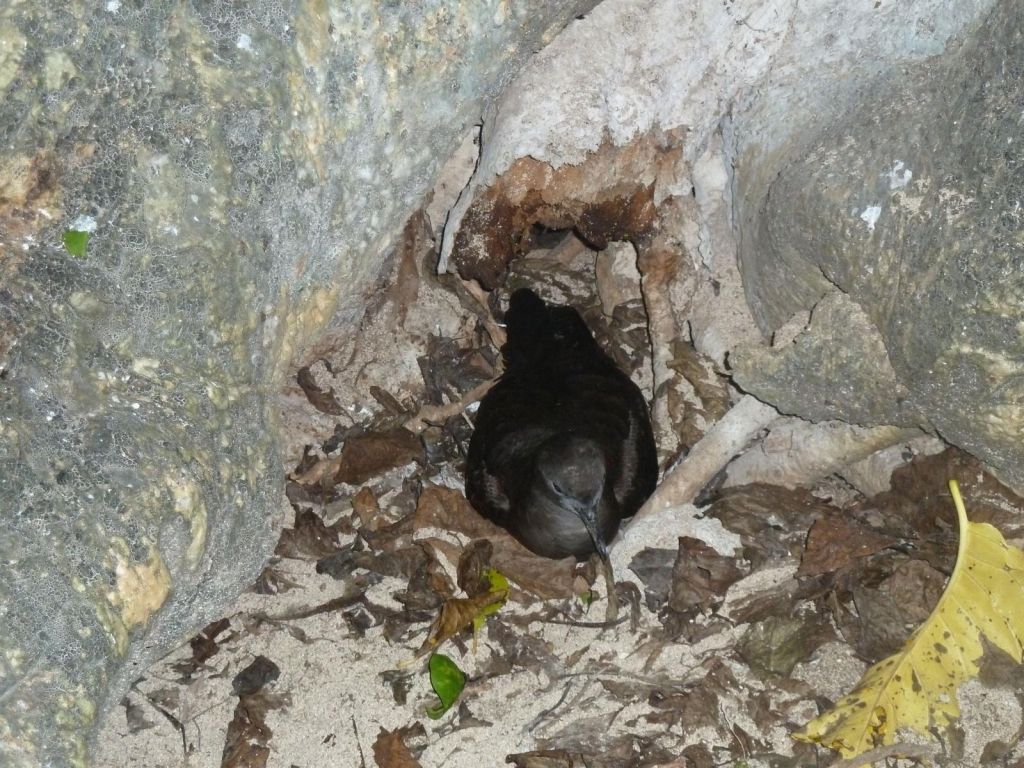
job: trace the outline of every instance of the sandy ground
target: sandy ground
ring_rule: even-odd
[[[784,678],[755,671],[744,645],[753,625],[727,622],[716,627],[714,616],[698,616],[692,624],[710,630],[700,640],[669,639],[659,617],[641,604],[636,624],[599,628],[549,623],[543,608],[554,606],[585,621],[603,618],[603,594],[585,615],[577,598],[541,602],[522,594],[491,617],[474,642],[468,631],[441,647],[465,672],[469,681],[457,706],[435,721],[425,715],[434,702],[424,659],[413,660],[429,623],[416,625],[398,642],[388,640],[384,624],[356,631],[361,605],[293,618],[349,594],[352,582],[315,574],[312,560],[284,559],[275,570],[295,586],[277,595],[243,594],[227,616],[231,622],[218,634],[215,654],[194,666],[194,649],[187,643],[149,670],[107,722],[98,739],[95,765],[101,768],[257,765],[310,768],[322,766],[410,766],[465,768],[506,764],[506,756],[539,749],[564,750],[565,761],[519,763],[528,766],[828,766],[834,756],[793,741],[789,733],[817,714],[820,700],[834,701],[853,688],[867,666],[841,637],[820,644]],[[1020,757],[1021,706],[1014,686],[1022,674],[1004,669],[985,685],[973,683],[962,691],[965,760],[943,760],[934,744],[921,749],[939,765],[1018,765]],[[260,742],[268,745],[265,762],[225,761],[225,746],[239,700],[232,681],[260,656],[272,660],[280,674],[263,688],[270,702]],[[730,586],[716,614],[727,616],[773,594],[790,582],[798,564],[788,559],[759,569]],[[400,609],[394,598],[406,585],[404,579],[387,577],[365,588],[368,604]],[[405,740],[417,762],[406,762],[374,748],[381,735],[422,725]],[[730,540],[717,525],[686,515],[675,524],[722,547]],[[628,535],[617,544],[616,566],[623,579],[641,583],[622,563],[632,544]],[[982,760],[983,755],[998,754],[992,744],[1005,745],[1002,761]],[[407,686],[404,696],[395,693],[393,675]]]
[[[149,725],[133,732],[123,710],[113,714],[98,740],[97,767],[220,766],[228,728],[238,698],[232,691],[232,679],[259,655],[274,660],[281,674],[271,688],[289,702],[268,714],[267,723],[273,733],[267,766],[374,766],[373,744],[381,729],[392,730],[418,722],[426,728],[425,750],[419,756],[420,765],[462,767],[503,764],[507,754],[527,752],[547,740],[584,749],[595,732],[608,744],[618,736],[644,737],[680,753],[688,743],[719,742],[721,729],[705,726],[703,735],[643,722],[644,716],[657,711],[642,695],[610,694],[605,686],[619,684],[643,694],[656,689],[682,691],[720,663],[740,678],[749,678],[742,663],[729,662],[730,649],[747,628],[742,624],[696,643],[664,643],[656,616],[642,607],[636,631],[624,624],[607,630],[533,622],[524,633],[522,665],[501,676],[486,673],[509,648],[492,639],[494,624],[513,614],[526,615],[533,607],[509,604],[479,636],[474,650],[470,639],[462,652],[451,642],[443,648],[471,678],[463,697],[473,717],[450,712],[438,722],[425,717],[425,708],[435,701],[423,660],[410,664],[423,634],[404,644],[388,643],[380,626],[356,637],[338,611],[247,631],[259,614],[281,615],[326,602],[346,591],[334,578],[312,574],[309,562],[287,561],[282,573],[302,585],[281,596],[242,595],[229,617],[239,636],[224,641],[192,681],[183,683],[175,666],[193,657],[187,644],[150,670],[130,696]],[[739,726],[749,734],[760,731],[743,707],[743,697],[763,686],[751,679],[716,705],[727,728]],[[381,674],[408,666],[410,688],[404,704],[398,704]],[[829,686],[856,679],[864,664],[848,657],[842,665],[830,663]],[[403,585],[398,579],[387,579],[369,589],[367,598],[384,603]],[[784,728],[767,735],[774,753],[787,754],[793,747]],[[166,703],[185,733],[158,710],[153,701]],[[808,718],[814,714],[810,701],[801,706]],[[808,676],[820,662],[809,663]]]
[[[515,764],[529,768],[614,768],[748,766],[787,768],[829,765],[832,752],[794,741],[790,734],[854,686],[868,664],[897,649],[938,598],[957,546],[948,522],[948,498],[938,494],[950,472],[973,478],[975,499],[984,493],[999,525],[1024,539],[1019,510],[962,456],[917,457],[892,492],[870,499],[834,475],[808,491],[769,485],[732,489],[708,508],[680,507],[628,530],[612,548],[625,623],[601,628],[607,597],[590,570],[578,568],[563,596],[542,598],[514,588],[510,601],[488,620],[475,639],[467,629],[441,646],[469,678],[457,705],[435,721],[425,711],[436,702],[423,657],[415,659],[442,597],[457,597],[457,565],[474,536],[459,527],[406,526],[429,486],[462,491],[459,458],[470,428],[469,415],[456,412],[439,428],[423,432],[424,456],[388,461],[389,442],[379,470],[349,485],[332,482],[318,501],[313,484],[288,486],[293,508],[315,522],[315,532],[272,562],[273,584],[241,595],[210,637],[193,638],[148,670],[105,722],[94,747],[97,768],[170,768],[473,767]],[[423,252],[400,255],[397,269],[418,282],[377,296],[357,337],[342,329],[326,334],[307,361],[305,382],[282,393],[283,451],[288,465],[325,463],[345,454],[344,445],[400,425],[428,389],[435,402],[450,402],[493,374],[496,359],[473,299],[423,271]],[[904,748],[942,765],[1023,766],[1020,666],[1009,666],[961,692],[964,713],[957,743]],[[642,321],[613,325],[600,315],[609,287],[593,275],[593,253],[576,248],[558,269],[548,264],[538,272],[562,293],[557,299],[594,310],[595,332],[651,395],[650,356]],[[334,575],[317,573],[317,563],[336,554],[366,558]],[[429,563],[413,573],[395,573],[412,550],[429,552]],[[357,492],[366,487],[380,504],[379,513],[356,512]],[[811,551],[821,572],[796,578]],[[833,522],[817,540],[808,532],[820,517]],[[844,551],[850,538],[866,542],[863,550]],[[639,307],[637,286],[620,294]],[[426,611],[410,595],[437,599]],[[915,453],[904,445],[897,452],[903,462]],[[382,524],[398,532],[379,537]]]

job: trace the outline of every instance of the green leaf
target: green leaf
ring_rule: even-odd
[[[490,586],[489,591],[495,593],[504,591],[508,592],[510,588],[508,580],[502,573],[495,569],[489,567],[485,569],[484,574],[488,579]]]
[[[485,624],[487,617],[497,612],[505,604],[510,588],[507,578],[494,568],[487,568],[484,573],[490,583],[489,593],[501,598],[484,606],[474,618],[473,622],[474,632],[479,632]]]
[[[430,657],[429,664],[430,681],[434,691],[440,699],[439,703],[427,709],[426,714],[432,719],[438,719],[452,706],[461,693],[465,685],[465,675],[459,667],[447,656],[435,653]]]
[[[85,258],[86,254],[89,237],[89,232],[69,229],[64,231],[62,238],[64,246],[70,255],[80,258]]]

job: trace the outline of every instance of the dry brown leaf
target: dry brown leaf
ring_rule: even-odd
[[[394,670],[386,670],[379,673],[379,677],[391,688],[394,701],[397,705],[404,707],[413,684],[413,676],[411,672],[396,669]]]
[[[877,590],[855,586],[852,591],[854,612],[847,610],[845,606],[837,610],[835,617],[837,625],[848,643],[858,656],[867,661],[874,662],[895,652],[902,646],[910,633],[899,605],[887,595]]]
[[[419,545],[399,548],[392,552],[381,551],[356,550],[350,546],[317,561],[316,572],[329,575],[338,580],[351,579],[354,571],[361,568],[385,576],[408,579],[419,570],[425,567],[428,561],[428,554]]]
[[[710,749],[705,744],[693,744],[683,750],[683,759],[678,763],[673,763],[664,768],[699,768],[714,768],[716,763]]]
[[[526,669],[538,675],[544,672],[551,680],[563,675],[568,664],[555,655],[552,643],[527,631],[522,633],[510,626],[507,618],[500,616],[488,624],[488,639],[493,643],[497,643],[502,653],[491,658],[499,662],[502,671],[496,674],[505,674],[513,668]]]
[[[208,625],[189,641],[192,649],[192,657],[188,660],[172,666],[182,677],[183,681],[189,680],[192,676],[203,664],[207,660],[219,651],[220,647],[216,639],[219,635],[229,628],[230,622],[227,618],[223,618]]]
[[[273,732],[266,723],[266,716],[269,711],[291,704],[287,695],[274,695],[264,690],[264,686],[276,680],[280,672],[276,664],[260,655],[233,680],[233,689],[239,698],[232,720],[228,727],[220,768],[264,768],[270,755],[270,742]]]
[[[897,566],[893,574],[880,585],[880,591],[890,596],[900,608],[906,622],[915,625],[922,623],[927,620],[942,594],[947,580],[946,575],[921,560],[909,560]]]
[[[430,536],[424,536],[416,539],[416,545],[424,549],[428,554],[430,558],[439,564],[447,562],[454,566],[459,562],[463,549],[460,545],[438,537]],[[455,585],[447,574],[446,570],[442,567],[439,572],[444,573],[445,593],[447,597],[455,592]]]
[[[395,417],[402,416],[408,413],[409,408],[405,405],[396,397],[386,390],[376,385],[369,386],[369,393],[378,404],[384,409],[384,413],[391,417]]]
[[[393,552],[406,548],[410,545],[412,535],[416,529],[412,513],[410,513],[392,523],[383,524],[372,530],[360,529],[360,535],[374,551]],[[389,507],[395,507],[398,503],[394,497],[389,504]]]
[[[715,422],[722,418],[731,406],[729,381],[716,371],[714,361],[697,351],[691,344],[677,338],[672,343],[673,359],[667,364],[682,375],[693,387],[704,409],[708,423]]]
[[[672,575],[679,550],[655,548],[648,547],[637,553],[630,562],[628,567],[644,585],[646,605],[649,611],[656,612],[667,602],[672,584]]]
[[[755,571],[765,562],[783,559],[803,551],[807,533],[813,522],[835,508],[814,496],[806,489],[790,489],[764,484],[753,484],[724,490],[704,514],[719,519],[727,529],[740,535],[743,546],[742,554]]]
[[[802,615],[773,616],[749,627],[737,644],[736,651],[754,670],[773,675],[788,676],[796,665],[807,658],[819,647],[826,642],[837,639],[826,617],[809,610]]]
[[[252,589],[257,594],[266,595],[283,594],[299,586],[299,583],[288,578],[283,572],[276,568],[272,564],[265,567],[256,581]]]
[[[841,514],[827,514],[814,522],[808,534],[806,546],[797,575],[802,576],[815,576],[840,570],[857,559],[873,554],[896,544],[899,539],[878,532]]]
[[[1024,507],[1024,500],[985,471],[983,465],[974,457],[956,448],[950,448],[941,453],[929,456],[918,456],[909,464],[894,471],[891,483],[892,490],[868,500],[863,507],[882,512],[886,520],[909,531],[910,535],[920,538],[935,534],[950,534],[949,565],[956,550],[956,520],[949,508],[949,498],[945,490],[946,480],[951,477],[962,478],[961,489],[965,497],[971,499],[971,521],[995,525],[1010,540],[1024,537],[1024,519],[1018,511]]]
[[[145,716],[145,711],[142,706],[132,701],[126,696],[121,703],[125,708],[126,724],[128,728],[128,734],[134,734],[146,730],[155,726],[155,723],[149,720]]]
[[[564,750],[543,750],[507,755],[505,762],[511,763],[518,768],[575,768],[579,765],[571,754]]]
[[[310,510],[297,511],[293,528],[283,530],[274,554],[282,557],[300,559],[319,559],[338,550],[340,546],[336,529],[327,526],[319,516]]]
[[[344,411],[334,396],[332,387],[325,390],[321,389],[317,383],[310,366],[304,366],[297,371],[297,382],[310,402],[317,410],[330,415],[341,415]]]
[[[1024,519],[1017,510],[1024,508],[1024,500],[984,471],[978,460],[954,447],[939,454],[917,457],[910,463],[895,470],[892,475],[890,491],[867,499],[852,510],[851,514],[862,520],[868,519],[884,533],[913,544],[913,558],[926,561],[930,566],[948,575],[953,565],[958,544],[956,519],[944,489],[947,477],[964,477],[963,491],[972,501],[972,520],[996,525],[1010,542],[1024,537]]]
[[[181,706],[181,693],[183,689],[180,687],[164,687],[149,692],[145,694],[146,698],[154,705],[165,709],[176,710]]]
[[[236,696],[244,696],[256,694],[267,684],[275,682],[280,677],[280,668],[271,660],[265,656],[259,655],[244,669],[236,675],[232,682],[232,689]]]
[[[433,336],[429,338],[425,354],[419,357],[418,361],[425,386],[427,406],[441,406],[447,401],[461,400],[461,395],[470,391],[493,378],[495,371],[493,359],[489,359],[482,350],[472,347],[466,348],[458,341]]]
[[[458,560],[457,575],[458,586],[470,597],[474,597],[490,590],[490,583],[485,570],[490,567],[490,561],[493,554],[493,546],[488,539],[480,539],[472,542],[465,548]]]
[[[684,732],[691,732],[704,728],[714,728],[720,725],[720,715],[721,709],[718,694],[709,686],[699,685],[688,691],[673,693],[666,695],[656,692],[649,697],[649,702],[657,711],[644,717],[647,721],[672,727],[678,727]]]
[[[266,713],[287,703],[286,699],[262,693],[252,695],[240,697],[227,731],[221,763],[221,768],[265,768],[270,755],[270,741],[274,733],[266,723]]]
[[[485,728],[492,727],[494,723],[481,718],[476,717],[471,711],[465,701],[460,701],[457,711],[457,721],[450,725],[451,731],[445,731],[446,735],[461,730],[472,728]]]
[[[413,461],[422,460],[423,452],[422,445],[418,437],[404,428],[398,428],[380,432],[369,432],[346,441],[339,457],[340,461],[335,481],[355,485],[363,483],[392,469],[406,465]]]
[[[226,617],[208,624],[190,643],[193,653],[192,657],[194,661],[201,663],[214,655],[220,650],[216,638],[230,626],[230,621]]]
[[[876,560],[881,560],[881,577],[874,567],[858,568],[848,592],[840,591],[842,601],[846,601],[847,595],[852,596],[854,611],[847,610],[843,604],[835,609],[835,620],[843,635],[860,657],[873,663],[899,650],[915,627],[926,620],[939,599],[946,581],[946,576],[921,560],[909,560],[901,554],[891,558],[874,558],[870,565],[877,565]]]
[[[431,614],[442,606],[445,598],[450,597],[453,591],[444,571],[431,556],[428,551],[424,549],[425,559],[423,565],[410,576],[406,589],[394,595],[397,600],[404,605],[407,611],[416,612],[427,612]]]
[[[410,216],[406,222],[397,249],[398,270],[389,293],[397,315],[398,325],[403,325],[409,308],[415,304],[421,280],[418,262],[433,246],[433,235],[425,209],[421,208]]]
[[[425,640],[416,654],[417,658],[435,650],[443,643],[471,625],[477,617],[484,615],[507,599],[509,592],[505,589],[486,592],[471,598],[449,598],[443,604],[439,615],[432,626]]]
[[[677,338],[672,341],[672,359],[667,364],[683,381],[671,380],[668,384],[666,393],[670,418],[684,448],[688,451],[703,437],[709,426],[719,421],[731,407],[728,380],[715,371],[713,362],[695,350],[692,345]]]
[[[390,731],[381,728],[373,746],[374,759],[379,768],[420,768],[421,764],[414,756],[409,746],[406,742],[412,739],[422,739],[426,737],[425,729],[421,723]]]
[[[788,615],[795,611],[803,601],[820,596],[828,591],[826,585],[821,582],[830,578],[826,576],[801,580],[789,578],[774,582],[769,586],[746,594],[728,604],[728,618],[735,623],[747,623],[760,621],[773,616]]]
[[[573,593],[573,574],[575,561],[572,557],[559,560],[552,560],[541,557],[529,551],[510,536],[491,541],[495,542],[495,551],[491,561],[494,568],[504,574],[521,589],[541,599],[553,599],[571,597]]]
[[[475,512],[463,494],[453,489],[434,485],[426,485],[419,497],[413,519],[413,528],[435,527],[461,533],[472,539],[485,538],[491,539],[507,533]]]
[[[361,529],[372,531],[377,529],[381,523],[381,512],[379,504],[371,488],[363,487],[353,496],[352,501],[353,512],[360,522]]]
[[[291,479],[302,485],[318,485],[326,489],[340,483],[359,485],[388,471],[423,459],[423,447],[417,435],[402,427],[379,432],[368,432],[347,438],[339,456],[323,459],[301,472],[294,473]]]
[[[330,488],[336,483],[334,479],[341,464],[341,457],[337,456],[320,460],[307,466],[308,462],[304,461],[302,467],[296,469],[290,476],[293,481],[301,486],[307,486],[318,485]]]
[[[439,486],[427,486],[420,495],[413,521],[414,528],[435,527],[461,533],[472,539],[487,539],[494,546],[490,564],[523,590],[545,599],[571,596],[574,559],[552,560],[537,556],[524,547],[504,530],[479,515],[460,492]]]
[[[689,537],[679,537],[679,548],[672,576],[673,581],[668,605],[674,610],[686,614],[692,614],[709,609],[720,604],[730,586],[743,576],[733,558],[720,555],[702,541]]]

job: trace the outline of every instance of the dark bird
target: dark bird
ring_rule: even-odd
[[[658,470],[655,445],[647,405],[639,389],[600,348],[578,312],[569,306],[549,306],[528,288],[513,293],[505,317],[507,340],[502,350],[506,372],[480,403],[468,451],[466,496],[480,514],[505,528],[534,553],[553,559],[572,555],[583,560],[596,551],[608,567],[607,547],[624,519],[632,516],[655,488]]]

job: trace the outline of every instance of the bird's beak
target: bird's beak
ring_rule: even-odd
[[[609,558],[607,547],[599,528],[597,521],[597,503],[579,510],[579,516],[587,530],[598,554],[602,560],[607,562]]]

